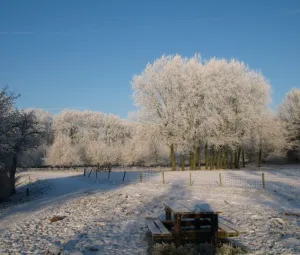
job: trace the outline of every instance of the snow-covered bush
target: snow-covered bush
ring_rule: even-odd
[[[300,89],[293,89],[288,93],[286,94],[285,98],[279,108],[278,115],[279,113],[279,118],[283,121],[284,125],[286,138],[287,142],[287,146],[286,146],[288,158],[292,161],[300,161]]]

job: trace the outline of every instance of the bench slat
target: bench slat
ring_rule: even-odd
[[[237,234],[238,236],[238,232],[229,227],[228,226],[221,223],[218,224],[219,229],[223,230],[224,231],[229,234]]]
[[[239,233],[246,233],[246,231],[242,229],[238,226],[233,224],[228,220],[222,217],[219,217],[219,225],[221,224],[225,225],[235,231]]]
[[[147,220],[146,218],[146,222],[148,226],[148,227],[150,230],[153,236],[154,235],[161,235],[161,231],[160,230],[155,224],[153,220],[153,219],[148,218]]]
[[[155,223],[158,227],[163,235],[171,235],[171,233],[169,231],[163,224],[159,219],[154,220]]]
[[[159,219],[150,218],[146,218],[146,222],[153,236],[172,236],[172,234],[163,224]]]
[[[189,201],[185,201],[181,200],[177,202],[189,208],[191,211],[196,212],[206,213],[209,214],[216,213],[218,214],[223,212],[213,206],[210,202],[203,200]]]
[[[164,205],[169,209],[175,214],[179,213],[182,214],[190,214],[191,212],[187,207],[176,202],[164,202]]]

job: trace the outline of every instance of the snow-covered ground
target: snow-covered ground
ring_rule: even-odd
[[[65,253],[79,251],[83,254],[146,254],[149,247],[149,239],[147,235],[147,227],[144,220],[146,216],[164,216],[163,209],[163,201],[174,200],[205,200],[210,204],[221,209],[224,217],[229,219],[248,232],[234,240],[251,250],[251,254],[300,254],[300,217],[296,217],[300,212],[300,168],[296,166],[282,169],[270,167],[264,171],[265,177],[266,189],[262,190],[262,181],[261,172],[255,171],[191,171],[191,180],[189,171],[183,172],[164,172],[165,185],[162,184],[162,172],[152,173],[143,172],[142,179],[140,172],[127,172],[123,182],[124,172],[112,172],[108,178],[108,173],[98,173],[97,180],[94,172],[90,177],[83,176],[81,172],[58,171],[54,172],[41,171],[25,172],[19,175],[19,194],[10,202],[0,205],[0,254],[43,254],[53,247],[64,249]],[[66,216],[63,220],[51,223],[49,219],[55,215]],[[287,216],[285,212],[293,212],[295,216]],[[27,187],[31,196],[25,197]],[[221,174],[223,188],[220,184],[219,173]]]

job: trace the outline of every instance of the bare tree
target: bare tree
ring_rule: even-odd
[[[15,110],[13,116],[10,127],[8,135],[8,139],[7,143],[9,147],[12,158],[12,162],[10,170],[10,182],[12,190],[12,194],[16,193],[15,186],[15,178],[16,170],[18,163],[18,159],[22,152],[29,150],[35,149],[40,144],[41,138],[44,132],[39,122],[37,122],[36,117],[34,111],[28,112],[23,111]]]

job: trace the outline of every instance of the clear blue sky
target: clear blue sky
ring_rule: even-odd
[[[207,1],[119,0],[91,0],[87,1],[69,0],[0,0],[0,87],[8,85],[12,91],[22,94],[17,103],[19,107],[34,107],[56,112],[64,108],[88,109],[117,114],[124,118],[135,109],[131,99],[132,92],[130,82],[133,75],[141,72],[148,63],[164,54],[178,54],[190,56],[199,51],[204,58],[217,57],[236,58],[245,62],[252,68],[260,70],[270,81],[273,88],[273,108],[281,102],[286,92],[293,87],[300,87],[300,0],[264,0]]]

